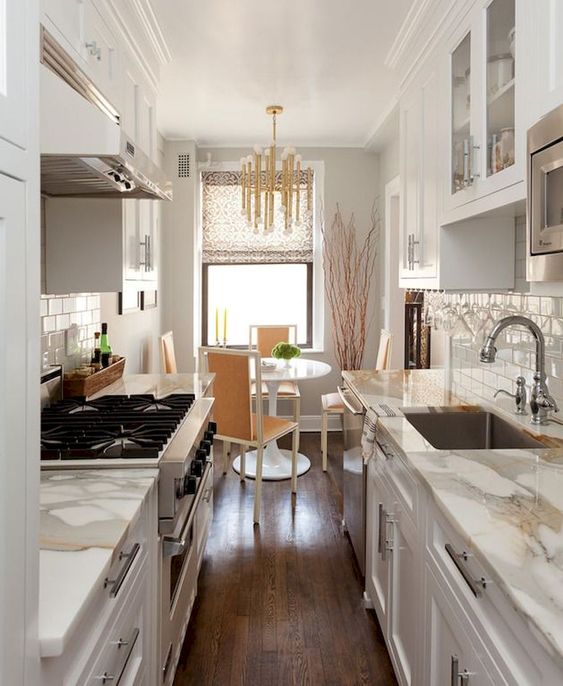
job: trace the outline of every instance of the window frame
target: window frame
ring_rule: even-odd
[[[208,326],[209,322],[208,315],[208,268],[215,266],[235,266],[276,265],[304,264],[307,268],[306,289],[306,341],[301,343],[297,342],[297,346],[304,351],[313,348],[313,294],[314,262],[227,262],[201,263],[201,277],[202,293],[201,340],[203,346],[214,345],[208,341]],[[238,349],[248,349],[248,344],[244,345],[227,345],[227,348]]]

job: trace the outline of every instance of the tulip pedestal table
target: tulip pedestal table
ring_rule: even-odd
[[[272,369],[261,368],[262,381],[268,389],[268,415],[277,416],[278,388],[283,381],[292,381],[296,382],[325,376],[332,370],[329,364],[320,361],[295,358],[288,362],[281,360],[274,360],[270,358],[264,358],[269,362],[276,362],[276,367]],[[264,452],[262,476],[263,480],[277,481],[291,478],[291,450],[281,450],[275,440],[266,445]],[[246,478],[256,478],[256,451],[248,451],[246,454],[245,473]],[[310,469],[310,460],[303,453],[298,453],[297,464],[297,475],[301,476]],[[240,473],[240,456],[233,461],[233,468],[235,472]]]

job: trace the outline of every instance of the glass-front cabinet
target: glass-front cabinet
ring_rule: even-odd
[[[525,146],[518,141],[525,141],[524,127],[519,123],[517,95],[517,0],[481,0],[467,16],[449,42],[447,56],[449,83],[449,181],[445,190],[445,212],[469,202],[513,185],[524,179],[524,160]]]

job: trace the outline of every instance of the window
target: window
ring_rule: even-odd
[[[202,206],[203,228],[202,275],[202,343],[209,346],[223,339],[224,310],[227,309],[227,342],[229,346],[248,347],[249,325],[260,324],[297,324],[298,343],[303,347],[312,347],[313,311],[313,218],[302,217],[300,223],[288,235],[283,232],[283,216],[277,207],[274,230],[267,234],[262,230],[256,232],[241,214],[240,173],[225,171],[208,171],[202,173]],[[307,202],[302,195],[302,207]],[[275,203],[281,203],[278,195]]]

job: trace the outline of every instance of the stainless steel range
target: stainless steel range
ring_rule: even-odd
[[[60,395],[60,370],[45,376],[42,386],[43,408],[41,418],[41,469],[155,468],[159,470],[158,497],[160,564],[160,624],[162,684],[171,684],[197,589],[197,578],[212,515],[213,499],[213,439],[217,429],[212,419],[213,398],[205,397],[211,386],[211,378],[192,375],[140,375],[129,377],[91,398],[70,398],[52,401]],[[196,388],[198,393],[186,392],[186,388]]]

